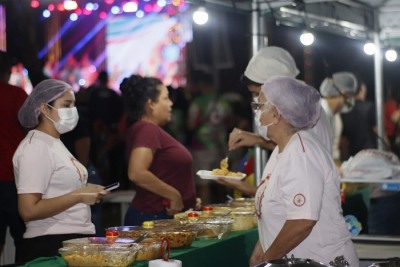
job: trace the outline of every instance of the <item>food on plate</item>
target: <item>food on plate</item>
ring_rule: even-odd
[[[242,173],[240,172],[233,172],[229,170],[228,158],[225,158],[221,160],[220,164],[220,168],[213,169],[211,173],[212,175],[221,176],[233,176],[238,177],[242,176]]]

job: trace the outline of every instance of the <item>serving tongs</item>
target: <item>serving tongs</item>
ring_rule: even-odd
[[[133,243],[140,243],[142,241],[148,236],[149,232],[145,232],[145,233],[133,241]]]

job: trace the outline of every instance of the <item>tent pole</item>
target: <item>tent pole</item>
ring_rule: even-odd
[[[265,26],[264,20],[260,12],[260,4],[257,0],[253,0],[252,3],[251,24],[252,42],[252,55],[255,55],[260,48],[266,45],[265,39],[266,41]],[[262,149],[259,146],[255,146],[255,150],[254,157],[255,155],[254,174],[256,186],[260,183],[262,174],[265,164],[267,157],[266,151]],[[253,128],[254,132],[257,132],[257,129],[254,123],[254,117],[253,120]]]
[[[375,88],[375,96],[377,131],[378,136],[377,138],[378,150],[384,150],[384,144],[382,139],[385,135],[384,127],[383,112],[383,60],[381,48],[381,44],[379,36],[379,24],[378,11],[375,11],[374,15],[375,17],[375,30],[373,34],[374,36],[374,41],[376,48],[376,52],[374,55],[374,66]]]

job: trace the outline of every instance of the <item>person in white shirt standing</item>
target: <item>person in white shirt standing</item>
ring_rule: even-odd
[[[22,126],[26,128],[31,129],[18,147],[13,157],[15,179],[18,195],[18,210],[26,225],[20,256],[17,260],[18,263],[26,262],[39,257],[52,256],[58,255],[58,250],[62,245],[62,241],[74,238],[95,235],[95,228],[91,220],[91,214],[89,205],[99,202],[102,197],[108,193],[102,185],[87,184],[87,170],[67,149],[60,140],[60,135],[74,129],[79,119],[75,104],[75,98],[70,84],[57,80],[50,79],[43,81],[34,87],[32,92],[19,110],[18,117]]]
[[[328,77],[324,79],[320,86],[320,92],[322,96],[321,104],[328,118],[330,124],[332,139],[332,155],[337,164],[340,164],[341,159],[339,146],[343,127],[342,120],[340,114],[342,112],[349,112],[353,107],[355,102],[354,98],[357,92],[358,85],[356,77],[351,72],[337,72],[332,75],[332,77]]]
[[[250,261],[251,266],[272,260],[281,259],[285,256],[299,258],[306,258],[327,264],[342,255],[349,263],[351,267],[359,267],[359,260],[342,214],[340,192],[340,181],[338,171],[329,152],[318,138],[307,130],[317,123],[321,111],[320,102],[320,95],[316,89],[300,81],[286,77],[272,78],[263,85],[259,98],[259,103],[255,110],[259,133],[267,140],[272,140],[276,145],[265,168],[264,175],[255,195],[256,214],[258,221],[259,240],[255,246]]]
[[[257,102],[259,93],[260,93],[262,84],[267,81],[272,77],[277,75],[294,78],[299,74],[295,61],[288,51],[283,48],[272,46],[262,48],[250,59],[241,81],[247,86],[248,90],[252,93],[254,101]],[[229,150],[233,150],[243,146],[249,147],[259,145],[264,148],[272,150],[276,144],[267,140],[257,133],[249,132],[235,128],[230,133],[228,142]],[[321,112],[321,114],[315,125],[309,129],[324,145],[330,152],[332,145],[332,138],[330,125],[327,117],[325,113]],[[244,182],[225,179],[221,178],[218,182],[239,190],[248,195],[254,195],[256,191],[256,187],[250,185]]]

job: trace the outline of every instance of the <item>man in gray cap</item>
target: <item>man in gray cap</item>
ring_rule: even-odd
[[[279,47],[270,46],[261,48],[250,60],[242,77],[242,81],[253,95],[254,102],[258,102],[258,96],[261,90],[261,86],[272,77],[277,76],[284,76],[294,78],[300,73],[293,58],[288,51]],[[243,146],[251,147],[249,146],[259,145],[270,150],[276,145],[272,142],[267,140],[257,133],[248,132],[237,128],[234,128],[230,134],[228,143],[229,151]],[[322,112],[316,124],[312,128],[307,130],[312,132],[321,143],[330,151],[332,146],[331,140],[332,140],[330,127],[328,119],[325,113]],[[255,193],[256,188],[243,183],[238,183],[222,179],[219,182],[237,189],[243,193],[251,195]]]
[[[320,86],[320,92],[322,96],[321,104],[325,112],[328,117],[331,128],[332,142],[332,155],[335,161],[340,162],[340,153],[339,144],[343,126],[340,112],[349,112],[354,104],[354,97],[357,92],[357,80],[353,73],[347,72],[337,72],[332,75],[332,77],[328,77],[324,79]]]

